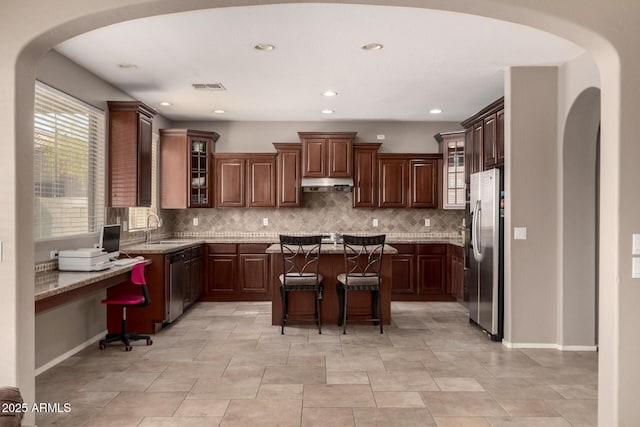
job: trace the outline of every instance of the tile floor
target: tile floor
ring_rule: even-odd
[[[153,346],[136,343],[132,352],[124,352],[118,344],[101,351],[93,345],[36,378],[36,401],[71,403],[71,413],[37,415],[37,426],[219,426],[438,426],[443,427],[510,426],[595,426],[597,417],[597,353],[548,350],[510,350],[487,339],[477,328],[469,325],[464,307],[456,303],[393,302],[392,309],[393,324],[380,336],[378,328],[370,325],[350,325],[346,336],[334,325],[324,325],[321,336],[314,325],[288,326],[283,337],[277,327],[271,326],[271,303],[198,303],[176,323],[155,336]]]

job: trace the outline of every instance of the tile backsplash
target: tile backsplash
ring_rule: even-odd
[[[164,210],[162,214],[174,233],[263,232],[267,233],[306,232],[357,232],[406,233],[458,233],[461,227],[465,211],[457,210],[425,209],[353,209],[352,204],[352,193],[302,193],[302,208],[237,208]],[[424,227],[424,218],[430,218],[431,227]],[[377,228],[372,226],[373,219],[377,219],[379,224]],[[268,218],[268,226],[263,226],[263,218]],[[193,218],[198,218],[198,226],[193,225]]]

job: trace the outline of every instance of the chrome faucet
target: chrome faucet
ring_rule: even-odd
[[[149,244],[151,239],[151,230],[149,225],[149,221],[151,217],[155,217],[157,226],[156,225],[156,229],[160,227],[162,225],[162,221],[157,214],[156,214],[152,212],[147,215],[146,221],[145,238],[145,244]]]

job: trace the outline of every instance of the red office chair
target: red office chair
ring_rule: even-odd
[[[142,291],[142,295],[122,295],[102,300],[101,303],[109,305],[118,305],[122,307],[122,326],[120,334],[107,334],[106,338],[99,341],[99,348],[102,350],[106,348],[106,344],[116,341],[122,341],[125,345],[125,351],[131,351],[132,347],[129,341],[145,339],[148,346],[153,343],[149,335],[141,335],[134,332],[127,332],[127,307],[144,307],[150,305],[150,298],[144,274],[146,262],[140,262],[133,266],[131,274],[131,282],[141,286]]]

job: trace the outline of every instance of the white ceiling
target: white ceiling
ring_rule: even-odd
[[[326,4],[283,4],[212,9],[135,20],[95,30],[67,41],[55,48],[62,54],[173,120],[268,120],[295,121],[336,120],[461,121],[503,95],[503,70],[509,66],[540,65],[559,65],[583,53],[583,49],[563,39],[528,27],[476,16],[414,8]],[[219,83],[227,87],[225,92],[194,91],[192,83]],[[363,51],[360,46],[373,42],[384,44],[384,48],[377,51]],[[253,49],[257,43],[271,43],[277,47],[269,53]],[[339,96],[328,98],[320,95],[328,88],[337,91]],[[428,111],[436,107],[443,110],[442,114],[430,115]],[[122,69],[118,64],[136,64],[136,69]],[[320,114],[322,109],[336,110],[332,115]],[[216,109],[226,110],[223,116],[212,112]],[[162,101],[172,102],[170,107],[159,106]]]

